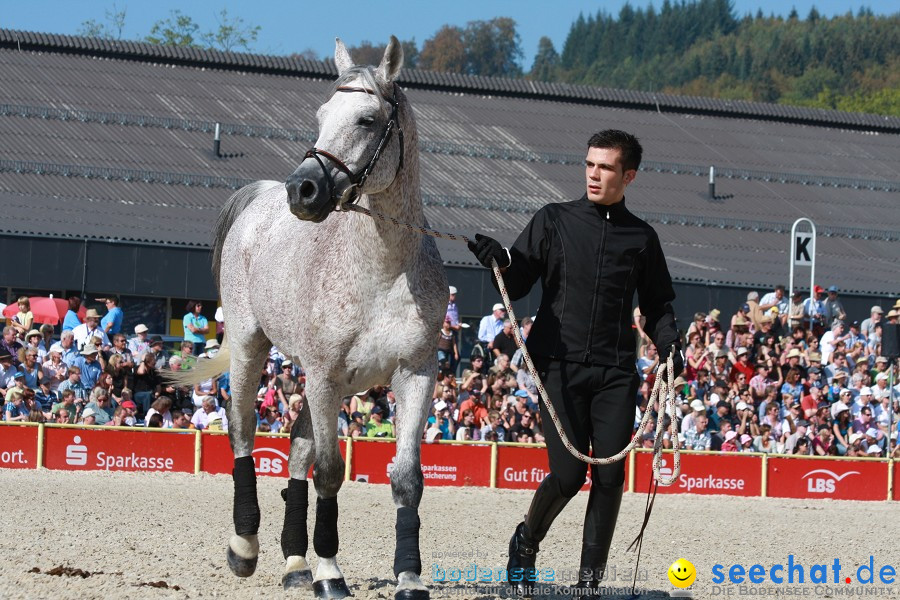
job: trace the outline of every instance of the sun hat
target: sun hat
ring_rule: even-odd
[[[865,431],[865,435],[868,437],[877,438],[877,431],[874,427],[870,427]]]
[[[457,288],[454,286],[449,286],[449,293],[452,294],[456,294],[457,292]]]
[[[876,454],[880,455],[881,454],[881,450],[876,444],[872,444],[867,450],[867,454],[871,454],[875,455]]]
[[[725,439],[726,441],[730,441],[734,439],[737,435],[737,433],[733,430],[729,431],[725,434]]]
[[[99,353],[94,345],[90,343],[84,345],[83,349],[81,350],[80,354],[86,356]]]
[[[83,410],[82,417],[85,418],[96,415],[96,411],[89,407]]]
[[[148,327],[144,324],[140,323],[142,324],[139,324],[134,327],[134,331],[136,334],[143,333],[149,331]]]
[[[692,401],[690,405],[691,409],[695,411],[696,412],[705,410],[705,406],[702,400],[697,399],[693,401]]]
[[[500,310],[504,310],[505,312],[505,306],[501,303],[495,303],[492,308],[492,311]]]
[[[741,443],[744,444],[750,442],[752,442],[752,438],[750,435],[746,434],[742,434],[740,438]]]
[[[96,309],[90,308],[92,309],[87,309],[84,319],[92,318],[100,318],[100,316]]]
[[[25,336],[26,340],[31,337],[36,335],[42,337],[42,335],[40,331],[36,329],[31,329]]]
[[[205,349],[219,348],[220,345],[218,341],[214,338],[206,340],[205,345]]]

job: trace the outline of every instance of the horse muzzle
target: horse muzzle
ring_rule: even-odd
[[[336,207],[339,201],[336,192],[335,180],[322,170],[316,160],[306,159],[300,165],[285,181],[285,186],[288,196],[289,211],[300,219],[316,222],[324,221],[327,217]]]

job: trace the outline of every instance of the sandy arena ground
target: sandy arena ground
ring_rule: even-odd
[[[279,492],[285,481],[267,477],[258,479],[262,513],[260,566],[253,577],[239,580],[230,573],[224,561],[226,539],[231,530],[232,479],[228,476],[0,470],[3,503],[0,546],[0,598],[241,598],[286,597],[279,584],[283,563],[279,542],[284,507]],[[670,564],[681,556],[693,562],[699,573],[693,588],[695,598],[743,596],[739,587],[717,588],[711,581],[712,564],[785,564],[789,553],[808,569],[814,564],[841,561],[842,573],[856,576],[856,568],[874,554],[876,574],[881,565],[891,564],[900,571],[900,520],[894,503],[757,499],[659,495],[645,539],[641,562],[647,598],[663,598],[675,590],[665,575]],[[448,570],[474,564],[495,569],[505,567],[508,538],[527,507],[531,492],[474,488],[426,488],[421,510],[423,579],[431,586],[435,566]],[[346,482],[341,493],[341,565],[355,598],[363,599],[393,598],[394,511],[388,486]],[[557,569],[556,584],[578,565],[580,526],[587,497],[583,492],[563,511],[543,545],[538,567]],[[610,558],[618,573],[610,584],[620,591],[615,598],[626,598],[635,555],[624,551],[637,532],[644,514],[644,494],[626,494]],[[481,583],[432,584],[432,598],[486,599],[501,596],[496,589]],[[86,578],[44,573],[60,566],[98,573]],[[835,590],[812,588],[804,595],[794,590],[793,597],[830,597]],[[779,586],[751,586],[757,591],[773,593]],[[885,593],[900,597],[900,587],[896,583]],[[568,598],[557,590],[542,598]],[[168,588],[147,586],[162,581]],[[311,592],[291,596],[313,598]],[[316,564],[310,541],[310,562]]]

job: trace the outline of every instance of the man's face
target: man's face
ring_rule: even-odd
[[[503,309],[498,309],[493,311],[493,316],[497,319],[503,319],[503,318],[505,314],[505,310]]]
[[[63,409],[61,409],[58,413],[57,422],[60,423],[65,423],[69,420],[68,419],[69,416],[67,411]]]
[[[8,344],[11,344],[15,337],[15,329],[11,329],[7,331],[4,331],[3,336],[4,341]]]
[[[783,290],[779,288],[775,290],[775,294],[776,298],[780,300],[783,298],[784,294],[784,290]]]
[[[88,329],[93,329],[97,327],[99,323],[100,319],[95,317],[86,317],[85,321],[88,327]]]
[[[724,342],[724,335],[720,334],[716,334],[714,337],[714,343],[719,346],[723,344]]]
[[[696,432],[700,433],[704,432],[706,428],[708,420],[706,416],[701,415],[701,416],[695,418],[695,422]]]
[[[91,363],[95,361],[97,357],[97,353],[93,353],[88,355],[84,355],[85,360],[89,363]]]
[[[616,149],[590,147],[585,160],[585,165],[587,196],[590,201],[602,205],[610,205],[621,201],[624,196],[626,186],[632,182],[636,174],[635,170],[623,171],[623,166],[621,160],[621,151]]]
[[[732,429],[732,426],[730,421],[724,420],[720,422],[720,430],[722,435],[726,434],[726,433]]]

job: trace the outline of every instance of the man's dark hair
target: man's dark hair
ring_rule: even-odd
[[[637,170],[640,165],[642,157],[642,147],[635,136],[621,130],[607,129],[594,134],[588,142],[588,148],[617,149],[621,152],[621,158],[623,166],[623,171],[632,170]]]

